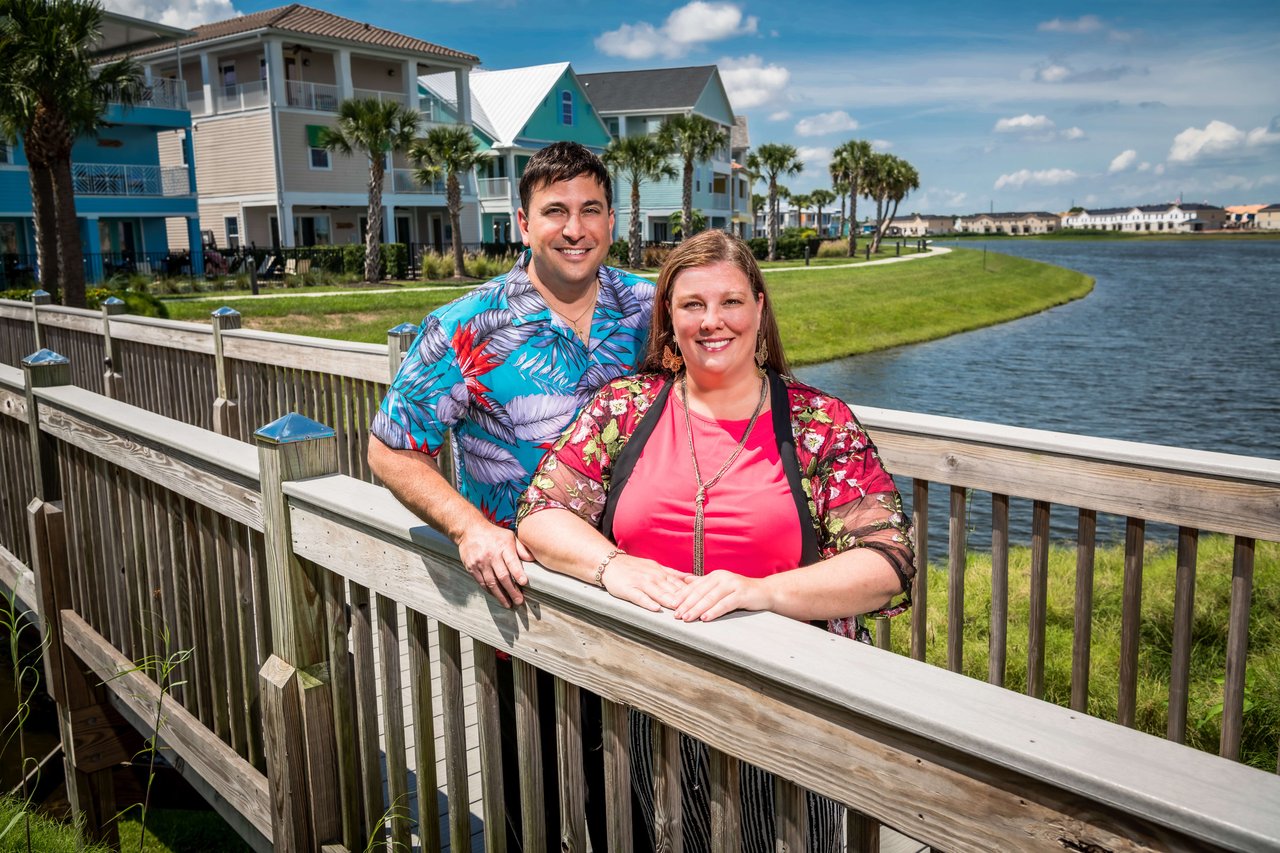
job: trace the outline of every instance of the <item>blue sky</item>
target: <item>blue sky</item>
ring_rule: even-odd
[[[388,0],[375,4],[343,0],[316,0],[310,5],[480,56],[483,67],[497,69],[569,60],[578,72],[718,64],[738,113],[749,116],[752,143],[787,142],[799,147],[806,170],[789,184],[797,192],[828,185],[827,162],[832,146],[859,137],[912,162],[921,174],[921,187],[902,208],[927,213],[964,213],[989,210],[1066,210],[1070,205],[1113,206],[1176,200],[1229,204],[1280,203],[1280,1],[1248,0],[1210,6],[1201,0],[1131,0],[1125,3],[921,2],[895,7],[816,0],[802,5],[759,2],[588,2],[578,0]],[[106,0],[106,6],[141,17],[187,26],[280,5],[269,0]]]

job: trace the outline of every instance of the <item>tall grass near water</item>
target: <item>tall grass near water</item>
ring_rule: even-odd
[[[1199,543],[1192,638],[1186,744],[1215,754],[1219,748],[1233,563],[1233,541],[1229,536],[1202,536]],[[1277,742],[1280,737],[1280,543],[1258,542],[1255,558],[1241,751],[1241,761],[1272,773],[1277,770]],[[1164,738],[1168,724],[1176,559],[1176,544],[1148,543],[1144,556],[1135,728]],[[1113,721],[1117,719],[1124,563],[1123,546],[1099,547],[1095,559],[1088,702],[1088,714]],[[1076,560],[1074,547],[1056,545],[1050,549],[1045,644],[1044,699],[1063,706],[1070,704]],[[988,676],[991,600],[991,555],[969,553],[965,575],[963,674],[985,681]],[[1005,687],[1021,692],[1026,691],[1030,584],[1030,549],[1022,545],[1009,547],[1008,634]],[[947,659],[948,578],[946,564],[930,565],[925,660],[945,668]],[[891,646],[896,653],[909,654],[909,617],[903,616],[892,625]]]

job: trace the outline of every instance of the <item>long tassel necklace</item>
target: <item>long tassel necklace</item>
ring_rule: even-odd
[[[572,319],[562,312],[555,309],[551,309],[572,328],[579,338],[585,343],[588,339],[588,333],[578,325],[584,317],[595,308],[598,295],[599,284],[598,279],[595,286],[596,291],[587,307],[575,318]]]
[[[687,439],[690,450],[695,480],[698,487],[695,497],[693,568],[695,576],[704,576],[705,519],[704,508],[707,492],[718,483],[741,453],[754,426],[763,409],[767,393],[767,379],[762,378],[760,398],[742,437],[730,455],[712,478],[704,483],[701,476],[693,441],[693,434],[688,404],[686,375],[682,375],[680,380],[681,400],[683,405]]]

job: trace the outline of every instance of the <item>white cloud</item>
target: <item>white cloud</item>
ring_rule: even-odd
[[[1189,127],[1175,136],[1168,157],[1169,162],[1180,163],[1190,163],[1202,157],[1224,154],[1245,147],[1255,147],[1280,143],[1280,123],[1273,121],[1271,127],[1259,127],[1245,132],[1228,123],[1213,119],[1203,128]]]
[[[780,110],[770,114],[768,117],[770,121],[786,121],[791,118],[792,114],[789,110]]]
[[[1137,157],[1136,149],[1127,149],[1119,154],[1112,160],[1108,169],[1108,173],[1112,174],[1124,171],[1133,164]]]
[[[123,14],[175,27],[190,28],[211,22],[240,16],[241,12],[234,8],[231,0],[105,0],[103,7]]]
[[[814,173],[820,173],[825,172],[833,154],[831,147],[811,146],[800,146],[797,150],[799,159],[804,165],[805,172]]]
[[[1006,187],[1020,189],[1028,185],[1053,186],[1074,181],[1078,177],[1077,173],[1069,169],[1052,168],[1045,170],[1034,171],[1023,169],[1013,173],[1002,175],[996,180],[994,187],[997,191]]]
[[[1140,163],[1136,170],[1139,172],[1147,172],[1151,170],[1151,164],[1145,161]]]
[[[757,32],[758,19],[754,16],[744,16],[741,8],[731,3],[695,1],[672,11],[660,28],[648,22],[625,24],[616,29],[603,33],[594,40],[597,49],[608,55],[632,59],[645,59],[660,55],[669,59],[682,56],[698,45]]]
[[[1096,15],[1084,15],[1077,19],[1073,20],[1058,18],[1042,22],[1036,27],[1040,31],[1070,33],[1073,34],[1087,34],[1101,30],[1104,26],[1101,20]]]
[[[801,119],[795,126],[795,132],[801,137],[820,136],[838,132],[856,130],[859,124],[844,109],[831,112],[823,113]]]
[[[1069,141],[1075,141],[1084,139],[1086,135],[1084,131],[1076,125],[1061,132],[1061,137]]]
[[[1055,126],[1054,122],[1044,115],[1036,115],[1024,114],[1016,117],[999,119],[994,126],[994,131],[1003,133],[1014,132],[1041,132],[1052,130]]]
[[[962,208],[968,196],[966,192],[942,188],[927,188],[914,201],[914,207],[923,213],[942,213],[951,212]]]
[[[753,54],[738,58],[722,58],[718,64],[722,80],[735,110],[744,110],[762,106],[775,101],[781,96],[790,82],[790,72],[787,68],[774,64],[765,65],[759,56]]]
[[[1156,164],[1153,169],[1153,173],[1158,176],[1164,174],[1165,170],[1165,164]]]
[[[891,141],[883,139],[873,139],[870,143],[872,148],[877,151],[886,151],[892,148],[893,144]]]
[[[1066,66],[1055,64],[1038,69],[1035,76],[1040,82],[1051,83],[1061,82],[1071,75],[1071,69]]]

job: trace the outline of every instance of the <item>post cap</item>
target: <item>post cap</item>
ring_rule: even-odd
[[[396,335],[416,333],[419,327],[411,323],[406,322],[399,325],[388,330],[388,335]]]
[[[331,428],[295,412],[285,415],[257,430],[254,435],[261,443],[280,444],[334,437],[336,432]]]
[[[66,365],[70,363],[69,359],[64,356],[46,348],[42,348],[41,350],[22,359],[22,365],[25,367],[31,367],[53,365]]]
[[[211,317],[239,317],[241,313],[228,306],[223,306],[211,312]]]
[[[47,291],[42,288],[32,291],[31,296],[33,298],[50,298],[51,296],[50,292]]]
[[[122,306],[126,304],[123,300],[115,296],[111,296],[101,302],[102,305],[113,306]]]

